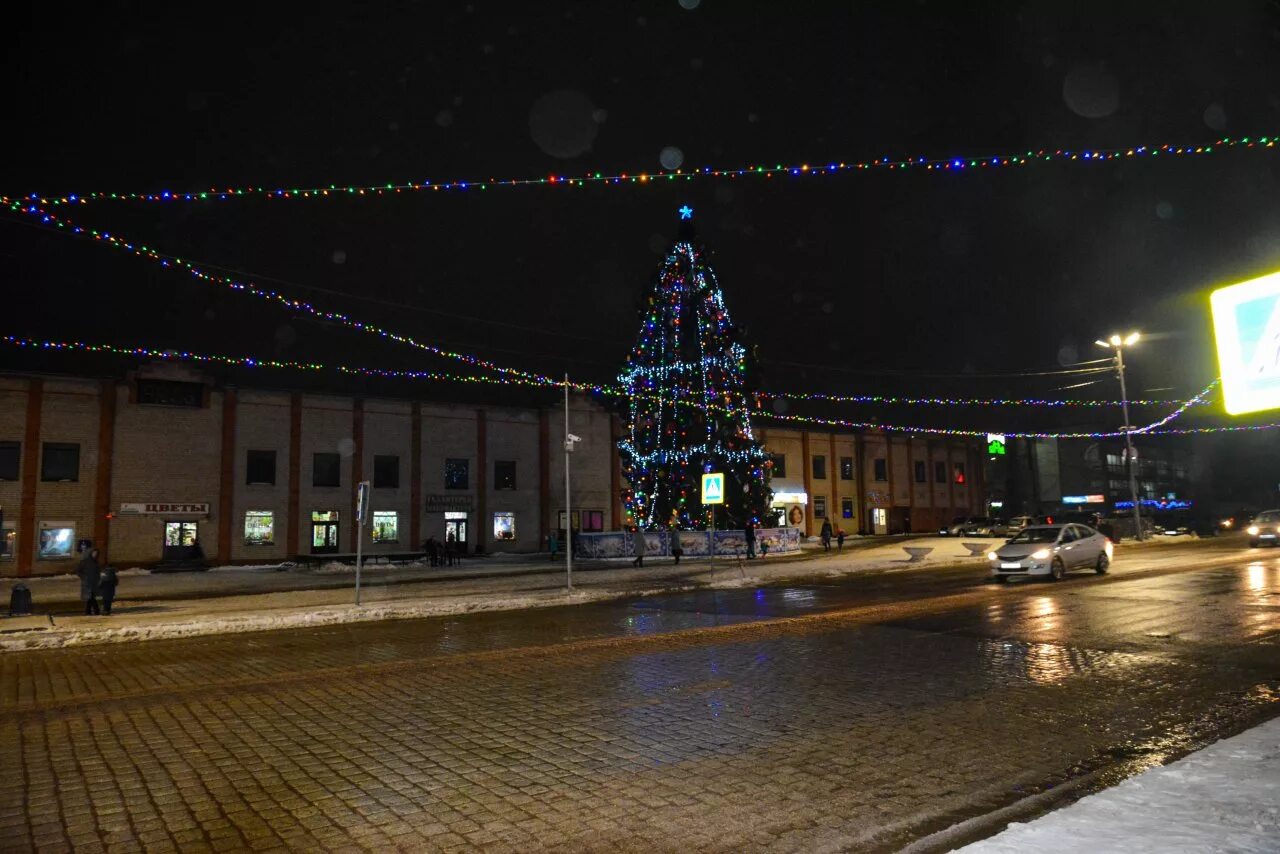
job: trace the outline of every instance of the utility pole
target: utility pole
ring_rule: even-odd
[[[564,380],[564,398],[565,434],[564,447],[565,479],[565,545],[566,567],[566,589],[572,592],[572,524],[570,482],[570,456],[574,449],[575,443],[580,442],[581,438],[569,432],[569,376],[566,372]]]
[[[1123,356],[1123,347],[1135,344],[1139,339],[1139,333],[1134,332],[1123,338],[1117,334],[1113,334],[1107,342],[1099,340],[1094,342],[1101,346],[1114,348],[1116,365],[1121,393],[1122,410],[1124,423],[1122,428],[1125,436],[1129,483],[1135,527],[1135,538],[1139,541],[1144,540],[1137,485],[1137,459],[1132,440],[1132,426],[1130,421]]]

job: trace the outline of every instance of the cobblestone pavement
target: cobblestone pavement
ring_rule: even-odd
[[[0,850],[434,850],[695,851],[892,849],[941,827],[1098,769],[1139,768],[1275,713],[1280,681],[1280,561],[1269,553],[1231,565],[1197,568],[1193,563],[1107,578],[1080,575],[1058,584],[988,585],[978,572],[887,575],[816,585],[682,595],[572,608],[0,655]]]

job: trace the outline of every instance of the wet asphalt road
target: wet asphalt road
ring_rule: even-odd
[[[678,595],[577,607],[2,655],[0,661],[0,850],[389,850],[890,850],[956,822],[1080,778],[1104,783],[1280,712],[1280,551],[1251,552],[1228,544],[1207,549],[1160,548],[1125,559],[1106,578],[1080,573],[1060,583],[989,584],[979,570],[875,572],[836,582]]]

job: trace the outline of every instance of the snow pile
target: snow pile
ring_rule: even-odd
[[[357,607],[351,604],[317,606],[309,609],[281,609],[273,611],[211,611],[131,624],[95,623],[68,628],[62,625],[48,631],[0,636],[0,650],[7,651],[158,639],[167,639],[229,633],[269,631],[391,619],[408,619],[478,612],[514,610],[586,603],[632,596],[648,596],[694,588],[690,585],[682,588],[666,586],[627,590],[578,590],[568,593],[562,590],[537,593],[380,603]]]
[[[1183,851],[1274,852],[1280,850],[1280,719],[1276,719],[1163,767],[1153,768],[1112,788],[1028,823],[1016,823],[992,838],[958,849],[969,854],[1013,854],[1017,852],[1087,852],[1122,851],[1132,854]]]

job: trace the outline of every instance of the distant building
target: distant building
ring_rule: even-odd
[[[1109,515],[1132,507],[1124,438],[1100,440],[1016,439],[1009,440],[1005,456],[988,456],[986,468],[992,506],[996,515],[1045,514],[1074,510],[1098,511]],[[1151,513],[1166,510],[1196,510],[1198,501],[1209,495],[1210,474],[1196,450],[1193,437],[1162,437],[1151,439],[1134,436],[1137,465],[1136,477],[1139,500]]]
[[[818,432],[756,425],[755,433],[773,457],[774,510],[779,523],[798,526],[808,535],[818,534],[825,519],[849,533],[886,534],[935,531],[956,516],[981,515],[985,500],[983,445],[973,440],[948,437],[930,438],[877,432],[855,433]]]

